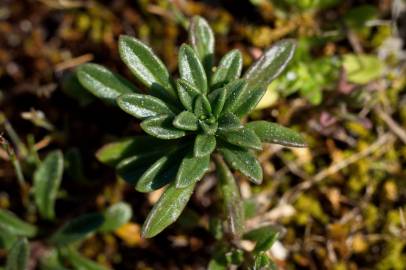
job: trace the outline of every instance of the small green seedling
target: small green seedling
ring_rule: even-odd
[[[87,213],[67,221],[49,237],[49,228],[37,226],[21,219],[11,211],[4,209],[0,209],[0,248],[8,251],[7,260],[5,270],[27,270],[30,253],[30,240],[35,239],[36,245],[42,245],[46,251],[42,257],[38,260],[39,269],[68,269],[64,267],[67,264],[77,269],[85,269],[106,270],[107,268],[94,262],[79,254],[77,250],[81,242],[91,235],[98,233],[109,233],[115,231],[121,226],[129,221],[132,215],[131,207],[127,203],[120,202],[110,206],[102,213]],[[49,153],[43,161],[40,161],[33,175],[33,186],[28,189],[33,195],[33,204],[36,208],[41,219],[48,220],[48,222],[54,222],[56,217],[55,212],[55,203],[62,179],[64,168],[64,158],[60,149]]]
[[[294,54],[295,42],[291,40],[280,41],[270,48],[241,76],[243,62],[241,53],[237,50],[230,51],[214,67],[214,35],[207,22],[202,17],[194,17],[190,24],[189,36],[191,45],[183,44],[179,50],[179,78],[173,79],[165,66],[149,47],[137,39],[129,36],[121,36],[119,40],[119,49],[120,57],[132,73],[145,88],[145,92],[138,89],[127,80],[102,66],[90,63],[80,66],[77,71],[78,80],[88,91],[105,101],[118,107],[141,121],[141,127],[147,135],[129,138],[104,146],[97,154],[98,160],[115,167],[121,177],[135,186],[138,192],[150,192],[166,186],[165,190],[149,214],[142,228],[142,236],[148,238],[155,236],[176,220],[182,212],[194,191],[196,184],[209,171],[211,160],[215,162],[225,208],[230,217],[229,229],[232,234],[240,236],[243,232],[243,209],[238,187],[230,168],[239,171],[256,184],[261,184],[263,177],[262,169],[254,152],[262,150],[262,143],[272,143],[295,147],[305,147],[305,142],[298,133],[275,123],[264,121],[255,121],[245,124],[240,120],[254,109],[263,96],[270,82],[282,72]]]

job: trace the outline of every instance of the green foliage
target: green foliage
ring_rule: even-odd
[[[195,184],[193,183],[183,188],[177,188],[173,182],[164,192],[149,214],[142,228],[142,236],[148,238],[155,236],[168,226],[174,222],[179,217],[190,198],[194,190]]]
[[[359,84],[365,84],[377,79],[382,76],[384,68],[383,64],[376,56],[363,54],[361,55],[349,54],[343,55],[343,67],[344,67],[348,77],[348,81]]]
[[[29,250],[29,244],[27,240],[28,239],[23,238],[15,242],[8,254],[6,266],[5,270],[26,270],[28,265],[28,259],[30,251]]]
[[[277,268],[276,266],[269,258],[265,253],[261,253],[257,255],[256,254],[253,267],[250,269],[255,270],[264,270],[262,269],[276,270]]]
[[[45,270],[67,270],[69,269],[64,266],[64,262],[62,262],[61,257],[59,254],[58,250],[54,249],[52,249],[44,256],[40,259],[40,268],[38,269]]]
[[[248,232],[244,234],[243,238],[248,240],[255,241],[256,245],[253,252],[255,253],[259,253],[268,251],[272,246],[279,236],[279,232],[272,226],[265,226],[253,230]]]
[[[362,5],[355,7],[350,10],[345,14],[344,19],[344,20],[348,27],[352,29],[358,30],[363,27],[365,26],[366,22],[370,20],[375,19],[378,17],[378,10],[375,6],[371,5]]]
[[[244,223],[245,217],[243,201],[239,192],[239,188],[233,175],[224,160],[217,156],[216,161],[217,171],[217,175],[219,182],[219,186],[220,196],[223,200],[223,210],[226,217],[227,223],[227,227],[225,231],[227,231],[232,235],[240,237],[244,231]]]
[[[226,164],[242,173],[258,184],[262,182],[262,169],[251,150],[262,150],[262,142],[268,142],[291,146],[302,147],[306,145],[299,135],[293,131],[272,123],[261,123],[261,127],[243,125],[240,119],[251,112],[262,98],[268,86],[285,68],[293,56],[295,49],[295,42],[291,40],[280,41],[266,51],[248,70],[241,79],[242,57],[238,50],[233,50],[224,56],[217,67],[213,67],[214,63],[214,35],[207,22],[202,17],[194,17],[190,23],[189,36],[192,46],[184,44],[180,47],[178,57],[180,79],[173,80],[165,66],[147,45],[132,37],[122,36],[119,41],[119,51],[121,58],[135,76],[146,88],[145,94],[123,93],[114,99],[119,108],[142,121],[140,127],[153,138],[144,137],[128,139],[105,146],[96,155],[101,162],[117,167],[118,174],[134,185],[138,191],[149,192],[169,184],[147,218],[142,231],[143,237],[153,237],[176,220],[189,200],[196,184],[209,169],[211,157],[214,153],[222,155],[226,163],[222,162],[219,166],[223,196],[226,202],[232,202],[241,206],[236,209],[229,209],[233,225],[232,233],[242,234],[243,216],[243,204],[238,194],[238,188]],[[119,80],[103,68],[103,72],[113,79],[107,81],[95,72],[88,77],[82,76],[80,80],[83,86],[97,96],[104,98],[94,90],[95,82],[105,84],[98,87],[102,89],[110,89]],[[117,84],[116,93],[123,89],[121,84]],[[95,64],[89,64],[78,69],[83,70]],[[266,124],[266,131],[258,130]]]
[[[286,10],[291,9],[299,11],[309,11],[317,9],[322,9],[330,7],[337,5],[341,1],[337,0],[272,0],[273,3],[279,7]]]
[[[306,38],[299,39],[297,51],[291,63],[284,74],[274,81],[270,86],[268,91],[274,91],[276,90],[284,96],[288,96],[298,92],[312,104],[317,105],[321,103],[323,96],[323,91],[330,89],[336,86],[336,82],[338,78],[341,62],[334,57],[323,57],[314,59],[309,51],[315,46],[319,45],[320,41],[316,39]]]
[[[243,239],[256,243],[254,251],[247,251],[243,249],[240,249],[222,244],[217,245],[212,258],[208,265],[208,269],[219,270],[224,270],[232,268],[256,270],[275,270],[277,269],[276,265],[267,254],[267,252],[278,238],[279,232],[271,226],[265,226],[251,230],[243,235]],[[218,176],[222,178],[221,174],[226,171],[222,171]],[[221,165],[221,159],[216,159],[220,163]],[[226,169],[224,166],[221,170]],[[228,187],[226,190],[231,191]]]
[[[284,70],[294,55],[296,44],[293,40],[286,39],[279,42],[264,52],[262,56],[249,68],[243,77],[247,83],[247,85],[244,89],[239,99],[239,103],[233,111],[237,116],[241,117],[252,111],[264,95],[268,85]]]
[[[104,222],[98,230],[102,232],[113,231],[117,229],[128,222],[131,219],[132,215],[132,211],[131,207],[127,203],[121,202],[110,206],[109,208],[105,210],[104,215]]]
[[[65,224],[58,230],[54,233],[50,239],[50,243],[56,246],[64,246],[76,242],[85,238],[91,234],[95,232],[102,226],[105,220],[103,214],[94,213],[86,214],[69,221]]]
[[[166,104],[159,99],[152,96],[139,94],[131,94],[129,95],[123,95],[118,98],[117,101],[118,106],[124,111],[131,115],[140,119],[146,119],[152,117],[163,115],[173,115],[173,113]]]
[[[57,194],[62,178],[63,170],[63,166],[64,161],[62,152],[58,150],[50,153],[40,165],[36,171],[34,175],[34,193],[35,201],[41,216],[46,219],[54,219],[55,215],[54,207]]]
[[[123,94],[132,93],[136,91],[135,87],[131,85],[131,83],[126,80],[119,75],[112,72],[102,66],[95,64],[85,64],[80,67],[77,72],[77,76],[81,84],[95,96],[113,104],[116,98]]]
[[[116,166],[121,161],[125,160],[126,158],[133,157],[133,153],[136,152],[140,154],[148,152],[151,153],[160,150],[166,150],[168,147],[168,142],[166,141],[159,140],[153,137],[147,136],[136,136],[138,137],[126,138],[121,140],[113,143],[108,144],[102,147],[96,154],[97,159],[101,162],[108,165],[112,166]]]
[[[21,219],[12,212],[8,210],[0,208],[0,248],[7,253],[6,269],[29,269],[28,259],[30,251],[30,245],[29,240],[33,239],[33,248],[44,245],[47,251],[41,257],[39,263],[39,269],[57,269],[64,270],[65,261],[70,259],[59,256],[62,251],[69,248],[72,253],[80,257],[75,258],[76,262],[71,264],[76,269],[105,269],[87,259],[83,258],[74,250],[79,245],[72,245],[84,239],[93,233],[108,233],[128,222],[132,214],[132,210],[130,206],[124,203],[118,203],[106,209],[103,214],[97,213],[84,215],[69,220],[53,234],[49,235],[49,227],[38,227]],[[60,186],[64,170],[64,158],[61,150],[55,150],[48,153],[42,162],[37,155],[34,165],[38,166],[32,170],[32,186],[26,185],[26,193],[34,196],[27,197],[23,204],[30,205],[26,220],[37,211],[39,218],[47,219],[53,221],[55,214],[54,206],[57,195],[61,193]],[[80,162],[80,155],[77,150],[73,149],[65,156],[69,156],[67,169],[71,170],[71,176],[79,180],[84,178]],[[114,153],[106,150],[104,157],[109,158],[113,157]],[[31,154],[38,155],[31,148],[30,144],[28,148]],[[126,146],[131,147],[134,141],[129,140]],[[140,139],[135,141],[140,144]],[[37,224],[43,224],[40,220]]]
[[[15,242],[18,238],[18,236],[9,233],[9,232],[2,230],[0,230],[0,248],[4,249],[9,250],[11,247]]]
[[[31,224],[27,223],[19,218],[11,212],[7,210],[3,209],[0,209],[0,228],[2,232],[8,235],[31,237],[35,236],[37,233],[37,228]]]
[[[61,257],[65,259],[68,263],[72,265],[73,269],[94,270],[104,270],[108,269],[86,258],[78,253],[78,252],[71,248],[65,248],[60,250]]]
[[[136,190],[140,192],[150,192],[160,188],[164,186],[172,181],[176,175],[181,162],[183,157],[181,148],[181,150],[173,152],[174,153],[165,154],[150,166],[141,176],[136,183]]]
[[[240,77],[242,69],[242,56],[240,51],[236,50],[233,50],[228,53],[221,59],[217,68],[213,75],[212,82],[212,87],[216,88],[217,87],[225,85],[232,81],[236,80]]]
[[[194,145],[194,156],[198,157],[202,157],[210,155],[214,150],[216,146],[216,140],[215,136],[211,135],[204,134],[200,134],[196,136],[196,139]]]
[[[254,121],[247,124],[246,127],[254,132],[262,142],[281,144],[281,145],[297,147],[305,147],[306,143],[300,135],[292,130],[279,125],[279,124],[267,122],[268,121],[259,120],[261,121]]]
[[[187,81],[198,90],[200,94],[206,94],[208,86],[207,85],[207,79],[205,70],[196,53],[193,48],[186,44],[184,44],[180,47],[178,59],[179,63],[179,71],[181,79]]]
[[[262,169],[259,162],[253,154],[249,150],[241,148],[230,146],[219,147],[219,151],[223,156],[226,161],[230,166],[236,170],[238,170],[249,178],[253,183],[257,184],[261,184],[263,175],[262,173]]]
[[[176,188],[184,188],[193,184],[200,180],[207,171],[208,171],[210,163],[210,156],[206,155],[199,157],[194,155],[192,151],[184,157],[178,171],[176,178]]]
[[[85,106],[91,103],[95,98],[92,94],[87,91],[86,90],[81,84],[78,79],[78,74],[77,76],[78,71],[76,69],[76,72],[68,74],[69,75],[65,76],[62,82],[62,90],[69,96],[77,100],[81,106]]]
[[[119,51],[121,58],[131,71],[139,80],[143,84],[150,89],[152,95],[162,98],[172,100],[176,99],[176,93],[173,88],[169,73],[162,61],[153,53],[151,49],[140,41],[129,36],[121,36],[119,42]]]
[[[198,56],[206,71],[209,75],[213,64],[214,56],[214,46],[215,40],[213,32],[208,24],[206,20],[196,15],[191,21],[189,35],[189,40]]]
[[[194,131],[198,129],[198,121],[197,117],[193,113],[186,111],[183,112],[177,115],[173,121],[173,125],[178,128],[183,130]]]

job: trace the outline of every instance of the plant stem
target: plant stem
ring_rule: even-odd
[[[28,151],[26,147],[19,137],[10,123],[7,119],[4,113],[0,112],[0,125],[4,125],[4,128],[6,132],[17,149],[17,153],[21,156],[26,156],[28,153]]]
[[[227,227],[226,231],[231,234],[233,239],[239,239],[244,231],[244,225],[245,221],[244,212],[243,201],[240,195],[239,188],[232,173],[223,159],[220,155],[216,154],[214,156],[214,160],[216,164],[216,168],[218,181],[218,186],[220,195],[223,202],[223,207],[225,214],[227,218]]]
[[[0,143],[2,147],[6,152],[9,158],[15,169],[17,178],[18,181],[20,186],[24,186],[26,183],[24,176],[22,172],[21,166],[18,159],[17,158],[14,151],[10,146],[8,141],[3,137],[0,134]]]

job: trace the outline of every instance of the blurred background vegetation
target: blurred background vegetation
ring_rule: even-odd
[[[106,106],[81,89],[74,76],[74,67],[93,60],[132,78],[118,58],[117,39],[120,34],[134,35],[154,48],[172,72],[176,72],[178,47],[187,37],[188,18],[197,14],[205,17],[216,32],[217,59],[230,49],[237,48],[243,52],[245,67],[262,54],[263,49],[282,38],[295,38],[299,46],[294,59],[282,76],[269,85],[268,92],[250,118],[271,120],[296,129],[304,135],[310,147],[306,149],[288,149],[269,144],[259,156],[264,169],[265,182],[260,186],[251,186],[243,176],[238,175],[242,194],[246,201],[247,227],[252,229],[260,224],[275,224],[284,231],[280,239],[269,252],[280,269],[357,269],[406,270],[406,2],[402,0],[243,0],[239,1],[225,0],[189,1],[183,0],[103,0],[1,0],[0,8],[0,208],[9,210],[27,222],[41,227],[43,236],[49,235],[71,218],[89,212],[102,211],[123,200],[134,209],[130,221],[111,232],[93,234],[79,245],[80,254],[112,269],[206,269],[215,251],[215,234],[209,225],[216,212],[216,194],[211,192],[214,182],[212,174],[201,182],[188,208],[177,223],[154,239],[139,239],[139,229],[158,193],[141,194],[115,176],[112,170],[100,164],[94,156],[100,146],[117,138],[141,134],[138,123],[115,108]],[[55,220],[51,221],[41,219],[35,206],[29,203],[32,194],[33,172],[46,155],[56,149],[62,149],[65,161],[63,181],[57,196]],[[30,269],[35,269],[50,253],[48,245],[37,238],[31,243]],[[0,265],[4,265],[10,245],[0,233]],[[252,243],[243,240],[242,246],[252,249]]]

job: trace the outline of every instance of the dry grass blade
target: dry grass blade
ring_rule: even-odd
[[[379,106],[374,107],[374,111],[387,125],[394,134],[405,144],[406,144],[406,132],[396,121]]]
[[[279,205],[283,205],[287,203],[292,203],[299,196],[301,192],[307,190],[316,184],[320,182],[329,176],[334,174],[365,157],[370,155],[380,149],[387,144],[394,142],[395,138],[391,133],[386,133],[379,137],[380,138],[364,150],[359,152],[340,162],[335,163],[324,169],[309,179],[297,185],[284,194],[280,201]]]

